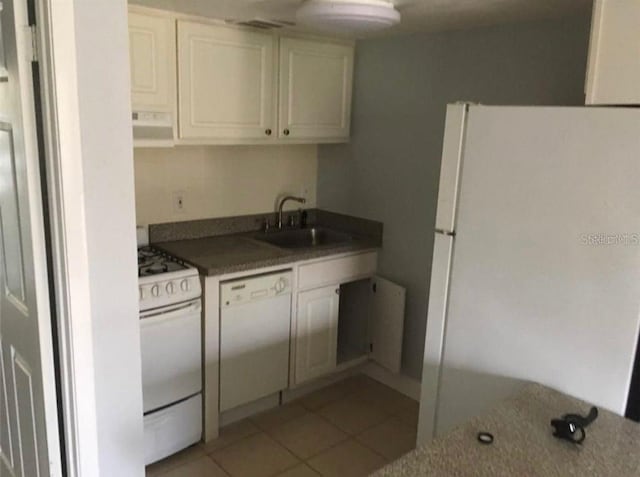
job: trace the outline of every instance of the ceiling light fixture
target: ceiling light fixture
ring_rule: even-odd
[[[380,0],[307,0],[297,11],[296,18],[299,23],[324,31],[341,34],[361,34],[390,27],[399,23],[401,16],[390,1]]]

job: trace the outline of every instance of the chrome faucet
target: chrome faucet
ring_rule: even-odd
[[[278,220],[277,225],[278,229],[282,229],[283,225],[282,217],[283,213],[283,207],[286,202],[290,200],[295,201],[302,204],[306,203],[306,199],[302,197],[286,196],[280,200],[278,211]]]

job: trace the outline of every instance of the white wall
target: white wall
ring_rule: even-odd
[[[288,145],[284,146],[231,146],[199,147],[193,146],[162,149],[135,149],[135,160],[136,208],[138,224],[147,224],[261,213],[274,210],[276,198],[284,194],[305,195],[308,200],[305,207],[316,207],[317,167],[317,147],[313,145]],[[174,206],[174,198],[176,191],[184,195],[184,212],[178,212]]]
[[[437,34],[420,34],[358,42],[355,70],[352,141],[349,145],[319,147],[318,207],[384,222],[384,247],[380,255],[379,272],[408,288],[403,355],[403,371],[419,380],[421,374],[439,173],[446,104],[460,100],[497,104],[532,104],[569,105],[584,104],[583,88],[588,43],[589,17],[581,16],[557,21],[528,23]]]
[[[138,311],[133,166],[130,119],[127,5],[125,0],[73,0],[78,77],[78,91],[83,171],[84,195],[75,199],[84,202],[88,253],[98,438],[98,456],[101,476],[144,476],[143,455],[142,397]]]

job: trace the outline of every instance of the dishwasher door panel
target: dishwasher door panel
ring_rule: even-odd
[[[288,387],[289,354],[291,307],[291,294],[284,294],[272,298],[250,302],[221,309],[221,335],[220,345],[221,353],[220,376],[220,412],[225,411],[280,391]]]

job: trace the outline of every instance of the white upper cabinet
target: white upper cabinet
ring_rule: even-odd
[[[349,140],[353,73],[354,43],[331,40],[279,37],[277,33],[232,26],[217,21],[180,16],[173,13],[133,6],[129,11],[132,104],[134,112],[140,113],[134,126],[134,137],[138,131],[140,140],[161,136],[171,144],[225,144],[229,145],[345,142]],[[177,137],[174,141],[173,129],[177,124]],[[161,145],[147,140],[144,145]]]
[[[586,103],[615,105],[632,104],[640,104],[640,0],[595,0],[594,4],[586,88]]]
[[[178,21],[179,124],[179,137],[186,139],[201,139],[226,140],[237,143],[245,139],[268,141],[276,135],[275,92],[275,37],[271,34],[221,26],[187,21]]]
[[[279,137],[291,139],[314,139],[335,142],[345,141],[349,138],[354,52],[354,46],[306,39],[280,38],[279,109]]]
[[[129,12],[129,30],[132,106],[134,111],[173,112],[175,108],[175,32],[174,21],[168,17]]]

